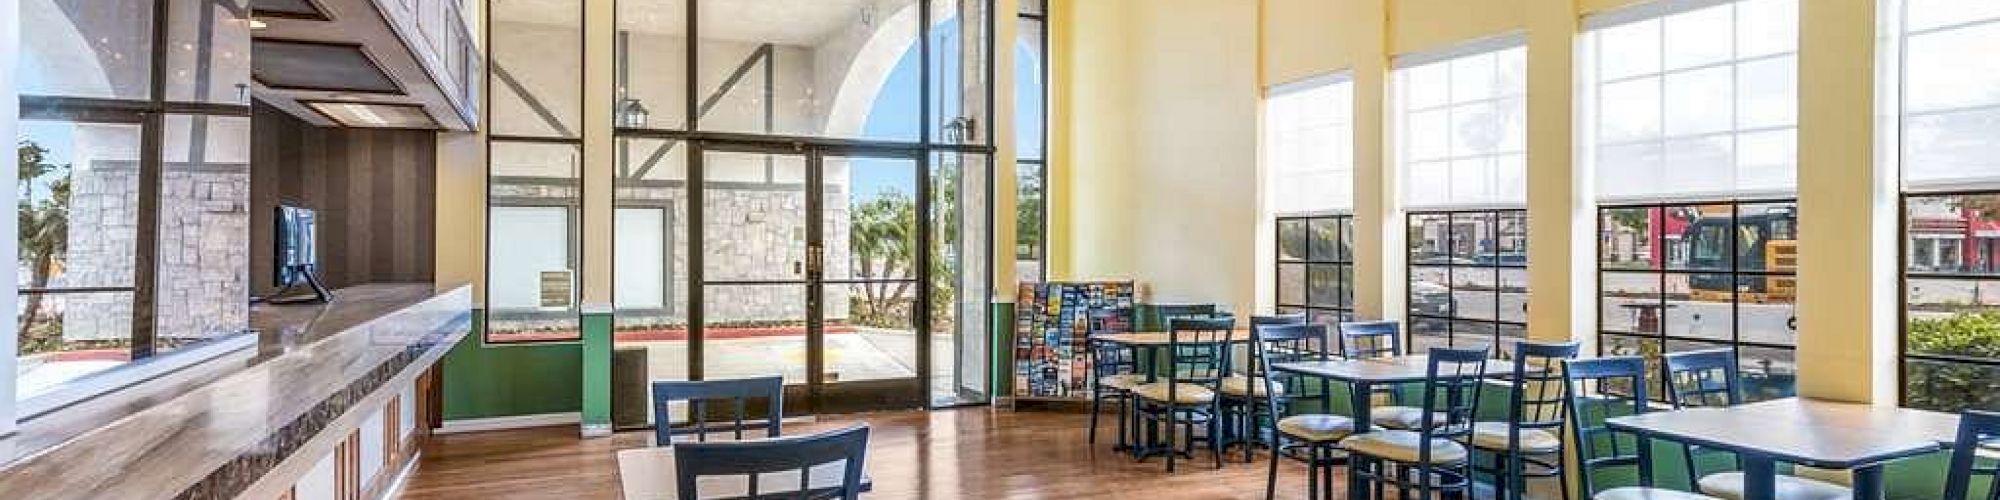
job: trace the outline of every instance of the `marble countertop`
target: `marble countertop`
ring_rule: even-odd
[[[291,452],[285,445],[303,441],[348,403],[392,378],[404,376],[406,366],[428,367],[469,332],[470,288],[464,285],[440,291],[428,283],[365,284],[338,290],[330,304],[260,305],[252,309],[250,321],[258,336],[257,345],[21,423],[18,433],[0,441],[0,498],[162,498],[211,496],[192,492],[226,493],[257,478],[241,476],[253,471],[258,475]]]

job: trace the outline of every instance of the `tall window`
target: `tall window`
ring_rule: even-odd
[[[581,0],[495,0],[489,7],[489,139],[486,337],[488,342],[557,341],[576,340],[581,335],[577,301],[580,297],[582,135],[582,80],[572,72],[583,62],[582,4]],[[646,214],[620,209],[618,223],[627,227]],[[630,302],[632,286],[622,281],[619,288],[628,292],[622,299]]]
[[[1745,396],[1754,400],[1789,396],[1795,387],[1797,213],[1795,181],[1797,0],[1746,0],[1731,2],[1664,1],[1586,18],[1579,71],[1586,83],[1581,94],[1580,157],[1596,173],[1599,208],[1600,354],[1659,356],[1663,353],[1716,348],[1736,349]]]
[[[1487,346],[1506,356],[1514,339],[1525,337],[1527,297],[1527,232],[1525,164],[1526,122],[1526,50],[1519,37],[1509,36],[1441,53],[1398,57],[1394,74],[1398,163],[1403,176],[1403,199],[1408,209],[1408,307],[1410,348]]]
[[[1329,323],[1353,319],[1352,200],[1353,144],[1352,125],[1353,89],[1351,78],[1341,72],[1270,88],[1264,104],[1264,176],[1276,223],[1277,309],[1283,313],[1305,312],[1316,322]]]
[[[1904,187],[1904,333],[1902,357],[1903,403],[1908,406],[1947,411],[1966,409],[2000,410],[2000,337],[2000,219],[2000,151],[1993,140],[2000,128],[2000,68],[1990,55],[2000,50],[2000,4],[1981,2],[1883,1],[1881,19],[1887,33],[1894,33],[1881,69],[1895,72],[1883,85],[1894,94],[1895,122],[1881,128],[1899,133],[1884,137],[1896,142],[1881,148],[1901,161]]]
[[[21,45],[16,72],[20,95],[18,211],[19,369],[16,396],[28,411],[52,408],[50,400],[88,396],[64,390],[68,382],[247,331],[250,282],[244,270],[249,268],[249,213],[239,208],[249,205],[249,31],[247,2],[207,0],[100,0],[96,1],[22,0],[18,6]]]
[[[1015,53],[1015,104],[1017,167],[1016,255],[1018,280],[1023,282],[1040,281],[1046,278],[1048,168],[1046,159],[1048,90],[1047,15],[1046,0],[1023,0],[1020,5]]]

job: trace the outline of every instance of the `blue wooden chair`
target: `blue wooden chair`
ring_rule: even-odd
[[[1269,397],[1263,399],[1264,414],[1274,421],[1269,430],[1267,446],[1272,450],[1266,497],[1274,499],[1278,465],[1284,450],[1306,449],[1307,453],[1309,493],[1316,497],[1321,490],[1321,481],[1331,483],[1336,462],[1338,441],[1352,434],[1354,427],[1352,418],[1328,413],[1308,414],[1290,414],[1296,401],[1317,401],[1317,406],[1324,413],[1331,402],[1331,394],[1324,384],[1306,384],[1309,377],[1265,369],[1261,380]],[[1252,345],[1257,365],[1267,367],[1278,363],[1320,361],[1331,358],[1330,341],[1326,325],[1294,324],[1265,327],[1257,331],[1258,338]]]
[[[1730,347],[1665,354],[1664,359],[1665,378],[1663,382],[1669,394],[1669,401],[1675,409],[1734,406],[1742,403],[1742,396],[1737,384],[1739,367],[1735,351]],[[1745,496],[1745,476],[1742,472],[1728,471],[1704,474],[1698,467],[1701,456],[1727,455],[1735,461],[1735,454],[1684,444],[1684,462],[1690,483],[1703,493],[1730,500],[1742,500]],[[1845,486],[1809,478],[1781,474],[1777,479],[1777,498],[1789,500],[1838,500],[1852,498],[1852,490]],[[1730,468],[1740,468],[1740,460]]]
[[[755,378],[689,381],[655,381],[651,385],[655,415],[655,445],[660,446],[674,446],[673,437],[679,435],[693,435],[697,442],[707,442],[710,432],[731,432],[735,440],[742,441],[746,430],[764,429],[764,438],[775,438],[781,434],[783,395],[783,379],[779,375]],[[725,425],[713,425],[709,422],[712,409],[708,403],[725,402],[733,409],[733,418]],[[687,401],[689,422],[670,422],[670,403]],[[761,404],[765,412],[762,419],[746,421],[754,407],[752,403]]]
[[[1473,465],[1475,471],[1490,474],[1494,477],[1497,498],[1524,498],[1526,478],[1555,478],[1560,486],[1568,484],[1566,471],[1563,467],[1564,397],[1559,363],[1577,357],[1580,348],[1578,343],[1540,343],[1523,341],[1516,344],[1511,377],[1509,381],[1511,391],[1507,422],[1479,422],[1475,424],[1470,443],[1476,451],[1488,454],[1493,458],[1491,466],[1482,466],[1475,458]]]
[[[849,428],[811,435],[747,441],[681,444],[674,449],[679,499],[711,498],[776,499],[780,498],[856,500],[864,488],[863,473],[869,430],[868,425],[860,424]],[[697,488],[699,478],[712,476],[745,476],[745,491],[703,492]],[[828,465],[835,463],[842,466],[837,472]]]
[[[1611,428],[1604,423],[1609,418],[1646,413],[1650,408],[1647,393],[1648,380],[1646,360],[1638,355],[1581,360],[1570,360],[1563,363],[1564,394],[1571,434],[1576,441],[1575,456],[1581,493],[1595,500],[1713,500],[1703,495],[1653,487],[1654,477],[1650,454],[1641,450],[1651,445],[1644,436]],[[1597,491],[1595,480],[1599,470],[1613,467],[1633,467],[1637,478],[1637,485]]]
[[[1986,500],[2000,500],[2000,466],[1981,467],[1977,464],[1983,456],[2000,455],[2000,413],[1972,410],[1967,410],[1961,414],[1959,429],[1953,448],[1944,495],[1945,500],[1972,500],[1970,495],[1972,479],[1975,475],[1984,475],[1989,478]]]
[[[1485,346],[1473,349],[1434,348],[1429,351],[1427,373],[1423,393],[1423,414],[1418,428],[1413,430],[1390,429],[1356,434],[1340,441],[1340,446],[1349,451],[1349,474],[1370,484],[1371,490],[1395,486],[1402,499],[1470,496],[1472,484],[1468,449],[1461,443],[1471,437],[1489,351]]]

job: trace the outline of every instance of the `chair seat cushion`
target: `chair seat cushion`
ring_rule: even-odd
[[[1420,427],[1424,412],[1422,408],[1403,406],[1373,407],[1370,412],[1370,420],[1376,425],[1392,429],[1414,430]],[[1442,423],[1446,421],[1446,416],[1440,413],[1432,416],[1433,423]]]
[[[1854,498],[1850,488],[1826,482],[1794,476],[1779,475],[1776,479],[1776,498],[1780,500],[1837,500]],[[1699,488],[1703,493],[1728,500],[1742,500],[1745,496],[1745,475],[1741,472],[1725,472],[1704,476],[1698,482]]]
[[[1485,450],[1509,451],[1509,434],[1510,424],[1503,422],[1475,422],[1471,442],[1474,447]],[[1560,437],[1548,431],[1539,429],[1521,429],[1519,434],[1520,444],[1520,451],[1531,454],[1542,454],[1560,451],[1562,443]]]
[[[1175,404],[1205,404],[1213,402],[1216,397],[1215,391],[1203,386],[1185,383],[1172,384],[1173,399],[1169,401],[1169,382],[1155,382],[1137,386],[1132,391],[1142,398],[1155,401],[1168,402]]]
[[[1343,416],[1319,414],[1307,414],[1290,416],[1282,419],[1276,424],[1276,428],[1285,435],[1306,441],[1320,443],[1337,441],[1353,434],[1354,426],[1353,420]]]
[[[1125,374],[1119,374],[1102,377],[1099,381],[1101,385],[1111,388],[1128,391],[1138,386],[1146,383],[1146,378],[1145,374],[1130,373]]]
[[[1422,435],[1418,432],[1403,430],[1384,430],[1354,435],[1340,441],[1340,446],[1354,453],[1405,463],[1417,463],[1421,456],[1421,446]],[[1434,438],[1430,444],[1431,449],[1430,464],[1449,464],[1462,462],[1468,457],[1468,451],[1464,446],[1448,439]]]
[[[1255,397],[1262,398],[1268,395],[1264,377],[1252,377],[1237,375],[1222,380],[1220,384],[1221,391],[1225,396],[1246,397]],[[1278,394],[1284,394],[1284,387],[1276,382],[1272,382]]]
[[[1593,500],[1715,500],[1714,497],[1693,493],[1657,488],[1633,487],[1620,487],[1597,493],[1593,496]]]

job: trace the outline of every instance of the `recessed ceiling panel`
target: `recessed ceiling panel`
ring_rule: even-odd
[[[421,106],[408,104],[344,102],[328,101],[302,101],[303,104],[343,127],[371,128],[420,129],[436,129],[440,127]]]
[[[358,45],[337,43],[259,38],[253,42],[253,75],[258,82],[274,89],[373,93],[402,95],[405,91]]]

